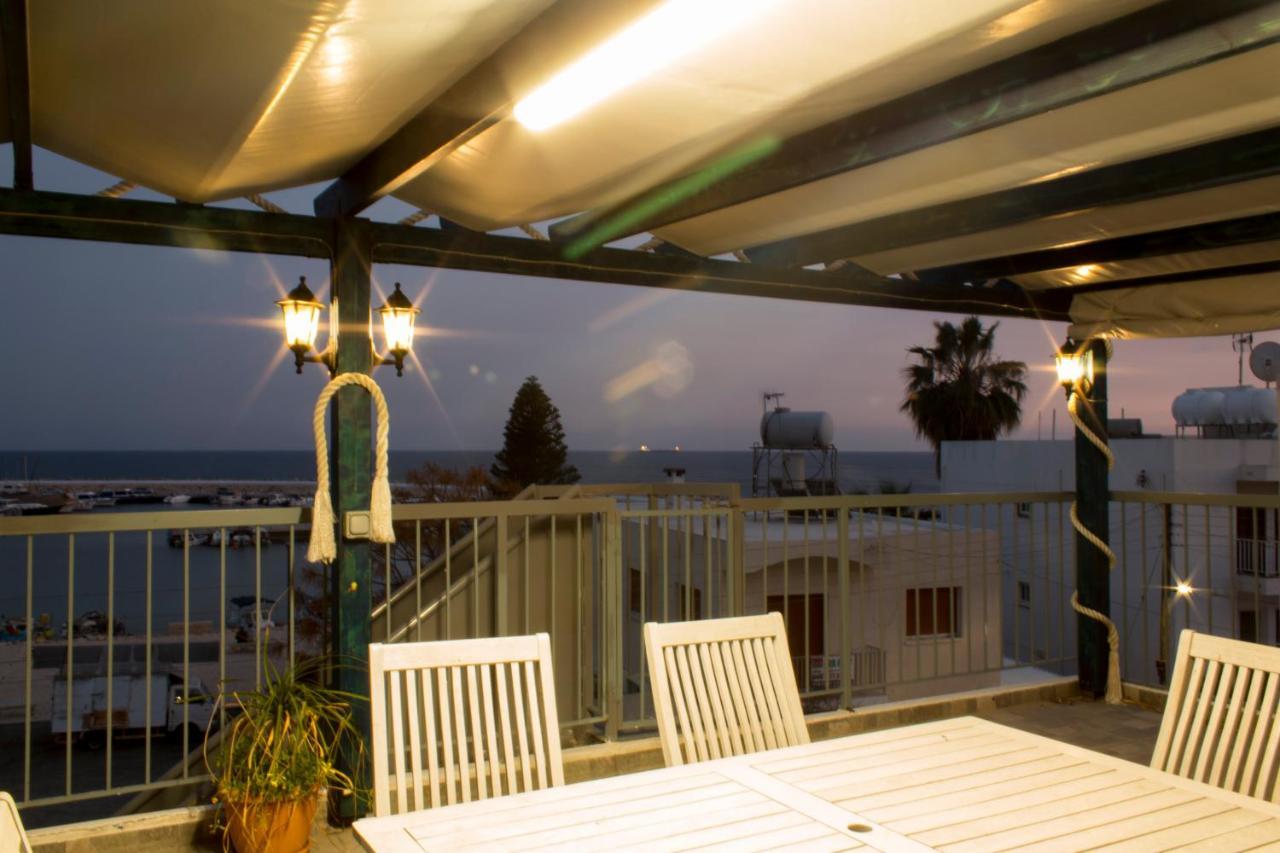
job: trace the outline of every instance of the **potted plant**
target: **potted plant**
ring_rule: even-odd
[[[353,779],[334,765],[340,750],[349,749],[359,762],[363,757],[363,742],[351,719],[351,703],[362,698],[321,686],[328,667],[318,658],[277,670],[267,662],[262,686],[254,691],[232,692],[229,704],[239,708],[214,746],[212,737],[205,740],[205,760],[216,785],[216,801],[222,805],[228,838],[239,853],[297,853],[309,850],[310,831],[320,793],[327,788],[353,794],[356,788]]]

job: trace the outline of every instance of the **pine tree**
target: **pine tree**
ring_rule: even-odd
[[[504,446],[496,455],[489,472],[497,483],[523,487],[533,484],[568,484],[580,481],[580,475],[575,466],[568,464],[565,437],[558,410],[535,377],[529,376],[515,395],[504,431]]]

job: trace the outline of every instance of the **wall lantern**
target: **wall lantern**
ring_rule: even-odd
[[[391,360],[383,363],[394,363],[398,377],[402,375],[404,358],[411,349],[414,333],[415,316],[420,312],[407,298],[400,289],[401,285],[397,281],[394,292],[378,310],[382,318],[386,348],[391,352]]]
[[[295,355],[296,373],[301,374],[304,361],[311,360],[318,360],[318,357],[309,357],[317,335],[320,314],[324,307],[316,298],[307,285],[304,276],[299,279],[299,284],[288,293],[285,298],[276,302],[283,312],[285,344]]]
[[[1092,352],[1085,348],[1081,351],[1070,348],[1070,343],[1055,354],[1056,369],[1059,382],[1069,394],[1075,389],[1087,389],[1093,383],[1093,361]]]
[[[324,352],[314,353],[314,348],[319,326],[320,313],[324,308],[306,284],[305,277],[300,277],[299,284],[277,303],[283,313],[285,345],[294,353],[296,372],[301,375],[303,363],[308,362],[322,363],[333,373],[336,367],[336,339],[332,336]],[[381,316],[386,347],[390,355],[374,362],[377,364],[394,365],[398,376],[403,375],[404,360],[411,349],[414,335],[415,318],[420,312],[401,291],[401,285],[397,282],[393,293],[377,311]]]

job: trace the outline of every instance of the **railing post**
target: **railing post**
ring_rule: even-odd
[[[840,647],[841,662],[840,669],[842,682],[841,699],[841,707],[848,710],[851,706],[851,693],[852,637],[849,624],[852,605],[850,598],[849,553],[849,508],[840,506],[837,511],[837,542],[838,588],[840,611]]]
[[[730,616],[746,616],[746,512],[742,511],[741,507],[733,506],[727,516],[731,526],[727,533],[730,544],[730,561],[728,561],[728,576],[730,576]]]
[[[369,691],[367,668],[368,646],[371,638],[372,578],[370,543],[365,539],[351,540],[342,535],[345,512],[369,508],[371,489],[371,398],[366,389],[348,386],[337,391],[332,408],[331,469],[336,471],[332,499],[338,526],[337,557],[332,569],[332,653],[338,665],[333,676],[336,688],[367,699]],[[371,373],[373,352],[370,337],[371,248],[367,221],[355,219],[334,220],[334,256],[331,266],[332,310],[337,318],[337,373],[356,372]],[[370,719],[367,701],[352,702],[354,723],[367,742],[371,742]],[[345,820],[361,816],[356,798],[347,795],[336,802],[338,814]],[[349,774],[359,768],[355,755],[339,755],[340,768]],[[364,779],[356,781],[363,786],[370,784],[366,765]]]
[[[509,622],[509,602],[508,531],[508,517],[505,511],[500,511],[495,520],[494,588],[494,620],[493,624],[495,636],[508,636],[511,632]],[[526,600],[530,594],[528,576],[523,581],[524,596]],[[526,537],[522,547],[528,551],[530,545]],[[474,593],[479,594],[478,585]],[[555,572],[555,567],[551,566],[551,571]]]
[[[1077,516],[1082,524],[1105,542],[1109,542],[1109,479],[1107,458],[1078,427],[1075,431],[1075,479]],[[1105,614],[1110,614],[1110,569],[1108,556],[1076,531],[1076,580],[1080,604]],[[1093,619],[1078,614],[1078,676],[1082,690],[1101,696],[1106,689],[1109,650],[1106,626]],[[1093,340],[1087,344],[1093,355],[1093,383],[1081,397],[1077,411],[1088,427],[1105,441],[1107,436],[1107,349],[1104,340]]]
[[[621,546],[621,517],[615,506],[605,515],[605,550],[604,581],[602,585],[602,607],[604,623],[603,661],[606,714],[606,738],[611,741],[617,741],[623,714],[623,629],[621,570],[622,561]]]

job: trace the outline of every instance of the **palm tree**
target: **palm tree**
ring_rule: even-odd
[[[994,336],[998,322],[985,329],[979,318],[970,316],[957,327],[949,322],[935,322],[936,338],[933,347],[911,347],[907,351],[919,361],[904,368],[906,395],[900,409],[912,418],[917,436],[928,440],[935,450],[935,469],[940,477],[940,448],[943,441],[990,440],[1017,427],[1021,419],[1021,402],[1027,392],[1025,362],[1001,360],[994,354]]]

